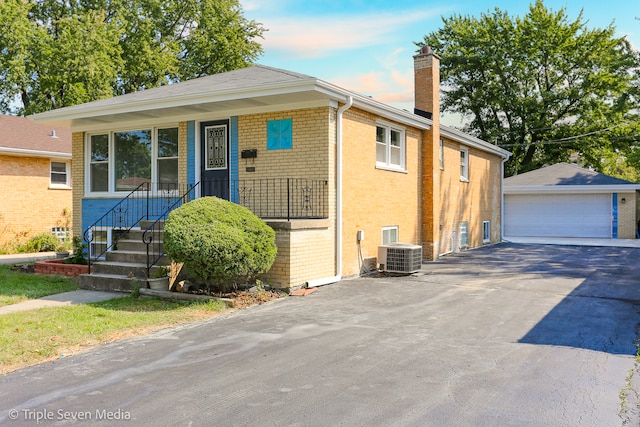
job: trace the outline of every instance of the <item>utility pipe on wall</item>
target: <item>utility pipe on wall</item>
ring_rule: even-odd
[[[342,236],[342,157],[343,135],[342,129],[343,121],[343,113],[353,105],[353,100],[352,96],[348,96],[345,104],[337,110],[336,127],[337,125],[336,140],[336,230],[335,243],[336,263],[336,275],[332,277],[308,281],[306,285],[310,288],[337,282],[342,279],[342,245],[343,241]]]

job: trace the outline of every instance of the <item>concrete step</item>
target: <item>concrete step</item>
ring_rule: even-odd
[[[131,251],[119,250],[107,252],[105,255],[105,262],[128,262],[146,264],[147,262],[147,258],[146,247],[145,250],[137,251]],[[170,264],[170,259],[165,255],[155,264],[162,265],[166,265]],[[153,262],[158,255],[152,253],[151,257]]]
[[[143,220],[139,222],[140,228],[142,230],[144,230],[155,222],[156,221],[147,220]],[[159,230],[163,230],[164,228],[164,221],[159,221],[156,225],[156,226]]]
[[[122,275],[103,273],[94,273],[90,274],[85,274],[78,276],[79,280],[79,287],[83,289],[105,291],[112,291],[131,292],[137,287],[146,287],[146,279],[138,278],[131,278]]]
[[[127,277],[146,278],[147,274],[146,267],[146,263],[123,262],[107,261],[102,261],[92,264],[92,270],[94,273],[105,274],[113,274]],[[151,268],[151,275],[153,276],[155,272],[157,272],[165,267],[156,265]]]
[[[142,252],[146,252],[147,245],[140,239],[122,239],[117,242],[115,251],[123,251]],[[164,251],[163,244],[161,238],[158,240],[154,239],[149,249],[155,252]]]

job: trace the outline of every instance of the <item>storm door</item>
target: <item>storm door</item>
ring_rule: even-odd
[[[229,198],[229,142],[228,121],[201,122],[201,192],[202,196],[214,196],[228,200]]]

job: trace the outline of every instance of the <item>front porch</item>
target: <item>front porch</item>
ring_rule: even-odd
[[[270,271],[262,276],[261,280],[274,286],[287,289],[303,286],[307,281],[333,275],[335,264],[334,228],[329,218],[328,181],[294,178],[270,178],[266,179],[203,181],[192,185],[142,182],[122,199],[90,198],[83,199],[83,237],[93,273],[80,276],[80,287],[88,289],[130,291],[141,282],[145,283],[171,261],[165,255],[162,243],[162,229],[164,221],[170,212],[185,203],[208,194],[215,194],[248,208],[276,231],[277,257]]]

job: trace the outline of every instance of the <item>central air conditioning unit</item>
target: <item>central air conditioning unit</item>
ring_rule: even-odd
[[[378,246],[378,261],[381,270],[388,272],[405,273],[414,273],[420,270],[422,262],[422,247],[417,245],[402,243],[395,243],[391,244]]]

